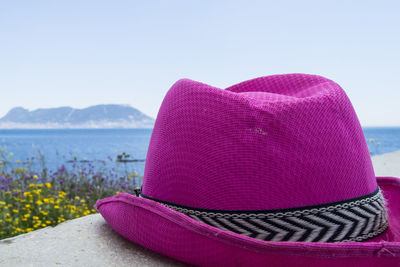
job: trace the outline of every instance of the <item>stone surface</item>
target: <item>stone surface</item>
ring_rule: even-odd
[[[53,228],[49,227],[26,234],[4,240],[0,240],[0,266],[183,266],[183,264],[174,260],[150,251],[138,245],[132,243],[121,237],[110,228],[99,214],[96,214],[65,222]],[[400,177],[400,151],[390,153],[373,157],[373,161],[375,172],[377,176],[393,176]]]
[[[130,242],[121,237],[108,226],[100,214],[95,214],[62,223],[53,228],[51,227],[44,228],[36,231],[0,241],[0,266],[182,266],[184,265],[174,260],[158,254]]]
[[[393,152],[389,153],[372,157],[375,173],[376,176],[384,176],[399,177],[400,179],[400,150]]]

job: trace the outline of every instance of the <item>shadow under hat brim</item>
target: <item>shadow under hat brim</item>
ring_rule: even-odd
[[[96,208],[112,228],[126,238],[149,249],[190,264],[203,265],[292,265],[325,265],[362,264],[366,266],[399,264],[400,260],[400,179],[392,177],[378,177],[377,180],[386,201],[389,218],[389,228],[382,234],[372,239],[362,242],[322,243],[300,242],[286,242],[264,241],[231,232],[225,231],[197,221],[185,215],[154,201],[124,193],[97,201]]]

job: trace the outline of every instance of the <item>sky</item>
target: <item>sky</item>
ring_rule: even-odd
[[[284,73],[306,73],[322,75],[339,83],[347,93],[363,126],[400,126],[400,1],[250,1],[173,1],[103,1],[99,0],[31,1],[1,0],[0,8],[0,117],[4,116],[12,107],[20,106],[30,109],[69,106],[81,108],[97,104],[128,104],[155,118],[165,94],[172,84],[180,78],[188,78],[222,88],[256,77]]]

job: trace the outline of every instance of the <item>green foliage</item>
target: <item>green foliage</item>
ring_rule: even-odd
[[[22,167],[11,164],[12,153],[5,155],[5,148],[0,148],[0,239],[14,236],[48,226],[53,226],[64,221],[95,213],[94,204],[99,199],[112,196],[120,192],[132,192],[139,187],[139,178],[135,173],[119,175],[113,170],[104,166],[100,168],[94,166],[90,163],[83,167],[78,165],[75,157],[72,166],[69,170],[63,165],[54,171],[49,171],[45,166],[44,156],[39,153],[38,159],[42,162],[39,171],[35,171],[29,163]],[[114,164],[110,158],[110,164]],[[18,161],[14,163],[21,165]]]

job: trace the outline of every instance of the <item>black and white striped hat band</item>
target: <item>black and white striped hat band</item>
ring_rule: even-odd
[[[334,242],[361,241],[373,238],[386,230],[388,226],[388,216],[385,207],[385,202],[379,187],[376,191],[368,195],[343,201],[326,204],[296,208],[273,210],[249,211],[231,211],[200,209],[178,205],[159,200],[144,195],[140,195],[145,198],[151,199],[179,212],[187,215],[196,220],[218,228],[255,238],[267,241],[291,241],[314,242]]]

